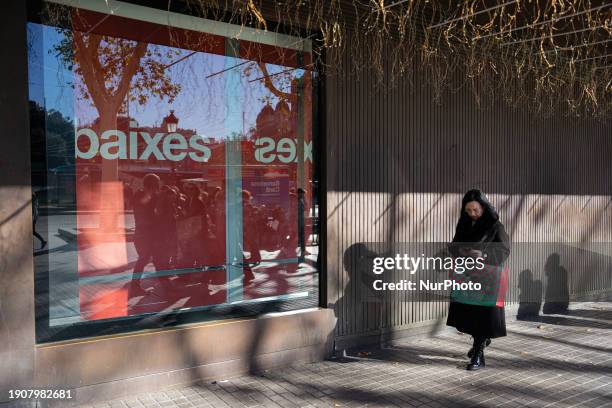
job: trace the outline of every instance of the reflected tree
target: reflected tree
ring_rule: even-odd
[[[181,90],[180,85],[173,82],[167,69],[168,62],[180,54],[180,50],[169,47],[153,46],[147,43],[129,39],[93,33],[99,21],[90,19],[90,14],[78,10],[72,13],[72,25],[81,29],[62,30],[65,38],[54,48],[59,60],[74,73],[76,90],[79,98],[90,102],[99,114],[99,132],[117,129],[117,118],[120,112],[125,112],[128,102],[135,102],[143,106],[152,98],[166,99],[171,103]],[[101,215],[100,226],[106,230],[115,230],[117,214],[123,210],[120,190],[122,186],[118,182],[118,160],[103,160],[101,175],[101,195],[104,208]]]

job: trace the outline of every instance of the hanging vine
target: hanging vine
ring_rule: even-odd
[[[439,99],[444,92],[469,88],[477,101],[501,100],[513,108],[523,107],[544,115],[563,113],[572,115],[609,117],[612,113],[612,69],[610,47],[612,43],[612,3],[604,1],[580,0],[461,0],[457,2],[421,0],[168,0],[168,11],[178,7],[185,13],[266,31],[273,31],[314,40],[313,58],[317,66],[328,75],[374,75],[378,87],[392,87],[399,83],[418,84],[424,81],[432,87],[434,98]],[[48,18],[54,18],[53,10],[48,10]]]

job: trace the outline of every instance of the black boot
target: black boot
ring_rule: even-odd
[[[484,353],[485,343],[485,339],[475,339],[473,347],[474,351],[469,364],[467,365],[466,369],[472,371],[480,369],[485,367],[485,360]]]
[[[474,349],[473,345],[468,352],[467,355],[468,358],[472,358],[473,353]],[[489,338],[487,338],[485,343],[485,347],[488,347],[491,343],[491,339]]]

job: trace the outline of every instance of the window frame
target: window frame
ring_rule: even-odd
[[[282,300],[248,303],[235,305],[223,304],[196,307],[186,311],[176,310],[165,314],[153,313],[94,321],[85,321],[65,325],[49,326],[49,270],[38,271],[34,267],[35,286],[35,296],[36,344],[42,344],[137,332],[213,321],[252,317],[271,312],[310,310],[314,307],[327,307],[326,280],[326,217],[325,151],[323,147],[324,113],[324,80],[319,66],[315,63],[315,75],[312,82],[312,102],[313,179],[317,182],[316,197],[319,210],[318,216],[319,254],[316,267],[318,297],[314,292],[308,300],[314,303],[305,307],[293,306],[290,301]],[[272,40],[280,38],[284,41],[308,43],[307,50],[312,53],[312,42],[307,38],[314,38],[314,34],[299,38],[279,33],[266,33],[246,26],[246,28],[220,21],[209,20],[171,11],[138,5],[133,2],[123,2],[108,0],[110,7],[120,5],[122,12],[115,15],[146,21],[143,16],[157,15],[170,16],[184,25],[196,21],[208,27],[227,32],[241,32],[247,41],[268,43],[282,48],[284,44],[274,44]],[[73,0],[50,0],[46,2],[100,12],[100,7],[105,8],[104,2],[85,2]],[[39,14],[45,2],[29,0],[28,5],[28,23],[42,24]],[[147,9],[148,13],[138,14],[141,18],[123,14],[135,11],[142,11]],[[47,266],[49,254],[47,252],[39,256],[45,256]],[[168,25],[168,18],[163,25]],[[282,32],[282,24],[278,25]]]

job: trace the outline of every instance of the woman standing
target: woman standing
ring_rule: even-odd
[[[480,291],[454,291],[451,295],[447,325],[455,327],[459,331],[473,336],[473,346],[468,353],[471,362],[467,365],[467,370],[476,370],[485,366],[484,349],[494,338],[506,336],[504,300],[507,283],[507,270],[502,266],[510,252],[508,236],[494,207],[480,190],[470,190],[463,196],[461,211],[454,238],[448,249],[454,257],[473,258],[480,258],[485,266],[482,270],[472,269],[461,274],[455,273],[454,279],[481,283]]]

